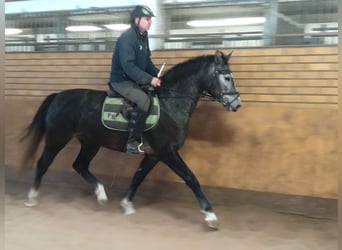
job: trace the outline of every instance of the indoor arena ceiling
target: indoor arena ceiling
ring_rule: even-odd
[[[178,29],[190,28],[186,24],[187,21],[197,19],[230,18],[228,17],[246,17],[263,16],[270,0],[246,0],[238,1],[234,0],[222,1],[194,1],[164,0],[162,6],[165,11],[162,14],[168,23],[169,28]],[[28,26],[37,27],[51,28],[55,29],[64,23],[76,22],[80,23],[84,22],[102,25],[108,23],[108,21],[120,23],[129,23],[128,14],[132,6],[121,7],[93,8],[68,10],[53,12],[22,13],[6,15],[6,27],[28,28]],[[312,0],[278,0],[278,9],[277,14],[285,20],[299,24],[336,22],[338,13],[337,9],[337,0],[317,0],[313,2]],[[6,0],[6,2],[16,1],[18,0]]]
[[[171,20],[174,19],[188,20],[198,18],[211,18],[222,17],[247,16],[260,15],[264,13],[265,6],[271,1],[269,0],[246,0],[238,1],[234,0],[222,1],[212,1],[208,0],[204,1],[189,1],[165,0],[163,6],[168,10],[167,15],[171,16]],[[305,17],[317,20],[324,22],[333,18],[331,15],[337,15],[337,0],[318,0],[313,2],[312,0],[278,0],[278,11],[287,16],[297,19]],[[61,13],[71,15],[69,16],[78,15],[86,16],[83,19],[89,18],[89,20],[105,20],[113,16],[119,19],[125,19],[131,6],[125,7],[94,8],[84,9],[77,9],[66,11],[60,11]],[[44,15],[43,13],[25,13],[14,14],[14,16],[20,15],[29,17],[40,16]],[[6,0],[6,2],[21,1],[26,1],[24,0]],[[46,12],[45,15],[48,16],[52,14],[51,12]]]

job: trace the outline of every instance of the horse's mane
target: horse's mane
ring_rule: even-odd
[[[214,60],[214,56],[212,55],[205,55],[201,56],[195,57],[181,63],[177,64],[167,71],[162,78],[162,82],[165,83],[173,82],[177,82],[189,76],[190,75],[197,74],[202,71],[201,70],[203,66],[207,66],[213,62]]]

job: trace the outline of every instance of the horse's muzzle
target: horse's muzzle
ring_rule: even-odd
[[[236,112],[241,106],[241,101],[238,93],[233,95],[225,95],[222,97],[222,101],[223,105],[226,110]]]
[[[241,107],[241,104],[239,105],[234,108],[232,108],[232,111],[235,112]]]

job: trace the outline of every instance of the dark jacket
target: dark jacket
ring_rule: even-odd
[[[141,85],[148,84],[151,82],[152,78],[158,74],[158,69],[155,67],[150,58],[151,54],[149,47],[147,32],[141,34],[133,24],[131,27],[123,33],[121,35],[117,41],[115,49],[113,55],[112,60],[112,64],[110,76],[110,82],[113,83],[128,80],[135,82]]]

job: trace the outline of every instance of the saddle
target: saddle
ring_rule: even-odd
[[[121,131],[128,131],[128,124],[129,120],[130,112],[133,108],[131,103],[127,100],[117,93],[111,90],[108,94],[103,103],[102,107],[101,120],[103,125],[107,128],[112,130]],[[159,100],[157,96],[151,96],[152,102],[151,100],[151,105],[149,115],[146,120],[145,127],[144,131],[150,130],[158,123],[160,115],[160,111]]]

